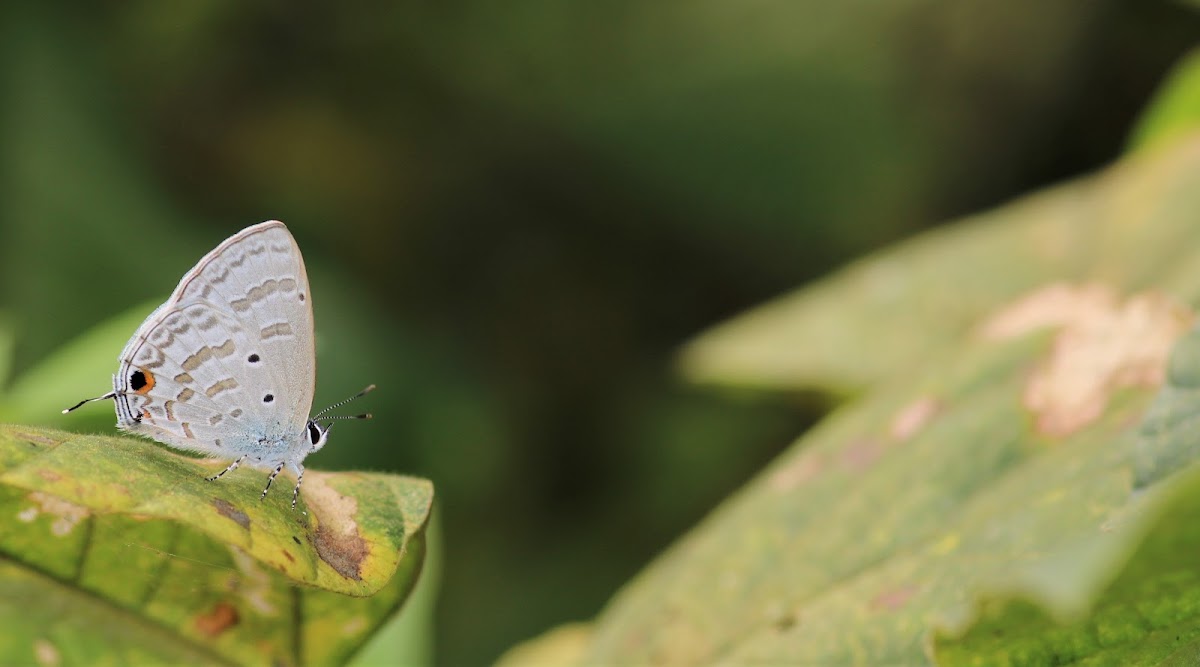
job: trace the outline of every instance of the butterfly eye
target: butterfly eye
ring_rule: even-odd
[[[154,387],[155,381],[153,374],[139,370],[138,369],[131,374],[129,380],[130,388],[140,394],[146,394]]]
[[[322,433],[318,425],[312,422],[308,423],[308,435],[312,445],[316,445],[320,441]]]

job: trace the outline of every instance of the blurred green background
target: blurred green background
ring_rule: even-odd
[[[366,401],[376,421],[338,426],[330,446],[309,461],[315,468],[388,470],[429,477],[436,483],[444,540],[435,643],[437,663],[474,665],[555,624],[593,616],[624,581],[785,446],[828,406],[822,397],[733,395],[684,386],[672,373],[673,351],[700,330],[896,238],[1102,165],[1121,152],[1133,121],[1169,69],[1200,36],[1200,12],[1181,2],[899,0],[892,2],[527,2],[167,3],[6,3],[0,10],[0,374],[5,380],[0,418],[110,433],[112,409],[96,406],[62,419],[57,409],[106,390],[122,342],[195,261],[229,234],[266,218],[284,219],[305,251],[317,313],[320,407],[375,381],[381,388]]]

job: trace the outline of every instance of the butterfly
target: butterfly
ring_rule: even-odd
[[[303,459],[324,447],[334,420],[368,418],[372,415],[324,416],[330,411],[373,391],[373,385],[309,418],[315,383],[314,318],[306,271],[298,244],[282,222],[272,220],[249,227],[222,242],[186,273],[170,297],[145,320],[121,352],[112,392],[82,401],[62,412],[67,413],[91,401],[114,399],[118,428],[179,449],[233,461],[224,470],[206,479],[213,482],[241,465],[271,471],[260,501],[285,467],[297,475],[291,505],[295,509],[304,472]]]

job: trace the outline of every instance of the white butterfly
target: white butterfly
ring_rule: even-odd
[[[233,461],[225,470],[207,479],[214,481],[242,464],[272,471],[260,498],[264,498],[276,477],[286,466],[297,475],[291,506],[295,508],[304,470],[303,459],[324,447],[333,419],[371,417],[323,417],[325,413],[371,391],[375,385],[309,418],[315,383],[314,323],[306,271],[297,243],[282,222],[268,221],[245,229],[221,243],[186,274],[168,300],[145,320],[121,353],[112,393],[79,402],[64,414],[94,400],[115,399],[118,427],[173,447]]]

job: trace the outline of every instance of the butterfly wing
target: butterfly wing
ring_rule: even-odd
[[[311,406],[316,371],[311,300],[306,272],[297,244],[282,222],[272,221],[250,227],[223,242],[186,274],[168,301],[146,320],[123,351],[114,384],[119,427],[148,436],[175,447],[228,458],[249,452],[276,453],[302,434]]]

